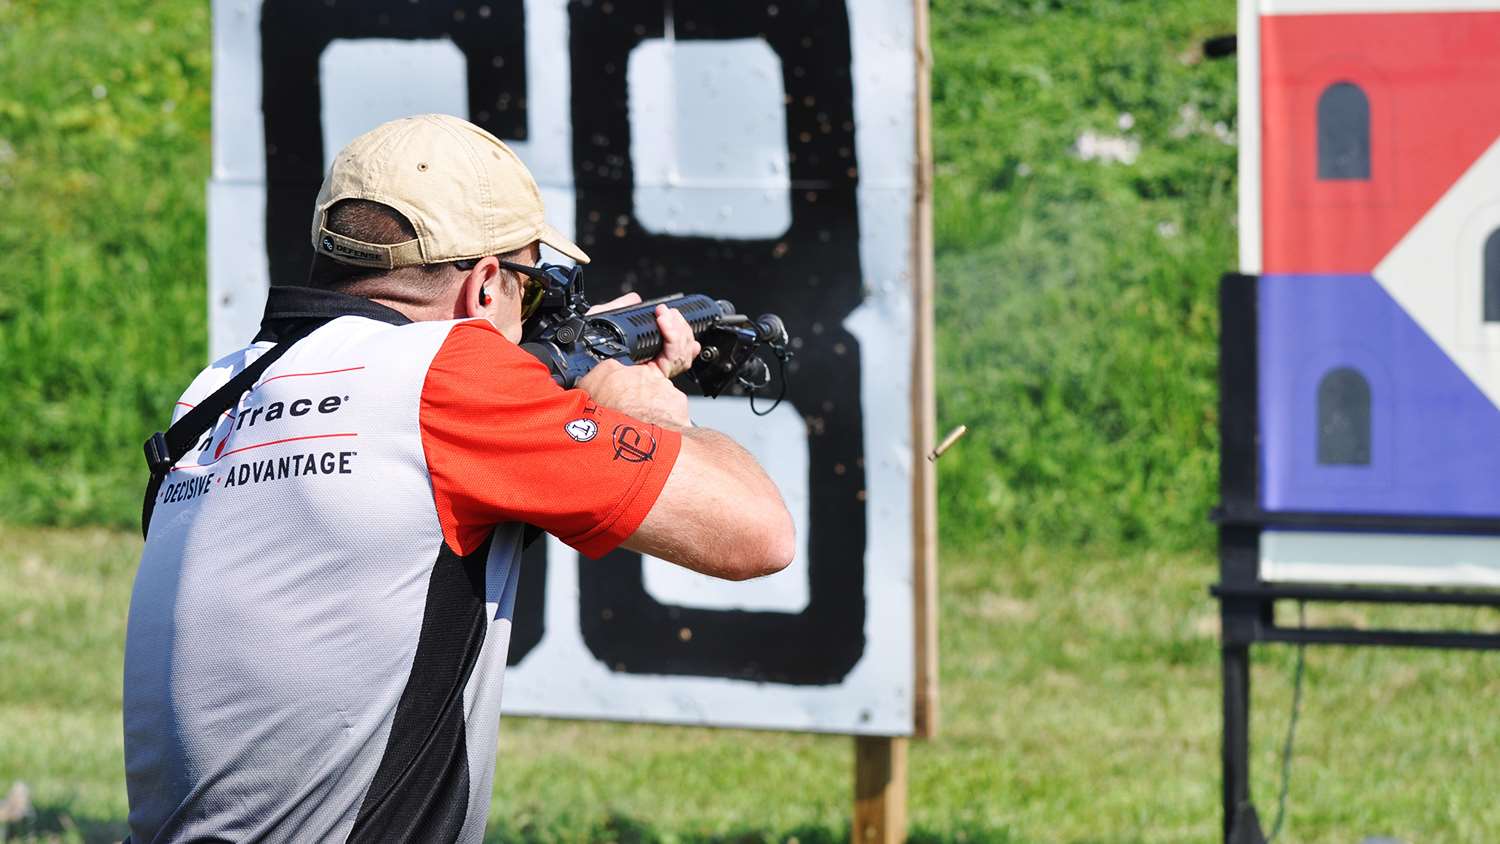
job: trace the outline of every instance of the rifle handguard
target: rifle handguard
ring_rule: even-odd
[[[568,389],[602,360],[613,359],[625,364],[648,361],[660,353],[663,342],[654,311],[662,303],[682,313],[702,348],[690,371],[705,396],[716,397],[735,382],[751,392],[770,383],[770,369],[757,353],[762,346],[770,349],[783,361],[789,356],[787,331],[779,317],[769,314],[754,320],[735,312],[733,304],[700,294],[677,294],[590,315],[583,289],[581,267],[542,266],[551,280],[537,313],[525,325],[521,346],[547,365],[555,383]]]

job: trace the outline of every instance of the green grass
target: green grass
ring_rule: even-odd
[[[935,3],[933,109],[936,181],[938,392],[940,429],[967,423],[972,432],[959,448],[962,458],[941,463],[942,534],[950,541],[1067,542],[1186,549],[1211,542],[1206,515],[1216,496],[1216,282],[1235,263],[1235,147],[1222,141],[1212,125],[1235,126],[1234,62],[1199,62],[1196,47],[1206,36],[1234,30],[1234,3],[1196,0],[1145,2],[969,2]],[[1085,161],[1068,151],[1085,131],[1138,140],[1140,157],[1132,164]]]
[[[209,162],[209,16],[207,2],[49,2],[0,0],[0,256],[0,431],[0,458],[7,467],[0,484],[0,510],[10,520],[59,524],[129,524],[138,511],[143,479],[140,442],[167,418],[173,399],[206,356],[204,194]]]
[[[1214,609],[1204,590],[1215,568],[1202,554],[1118,554],[1032,549],[1018,554],[949,554],[943,569],[942,733],[935,741],[914,744],[911,757],[911,826],[914,841],[1025,842],[1202,842],[1218,830],[1218,661]],[[851,797],[852,741],[841,737],[505,718],[489,834],[495,841],[835,841],[846,837]],[[1500,655],[1321,648],[1308,652],[1305,707],[1298,737],[1286,842],[1350,842],[1375,833],[1415,842],[1490,842],[1500,828],[1500,806],[1493,798],[1493,773],[1500,764],[1500,721],[1489,714],[1500,689]],[[10,831],[21,840],[103,840],[125,833],[119,701],[123,629],[138,540],[128,533],[0,527],[0,671],[0,792],[19,780],[30,787],[39,815]],[[1274,813],[1278,752],[1289,704],[1290,650],[1269,647],[1256,650],[1253,785],[1267,824]],[[1496,614],[1404,612],[1401,622],[1500,629]],[[1312,622],[1372,625],[1392,621],[1392,613],[1333,608]]]

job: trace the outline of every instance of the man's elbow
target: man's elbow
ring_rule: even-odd
[[[784,569],[791,563],[796,551],[795,529],[789,514],[783,506],[763,520],[759,520],[754,526],[757,534],[756,541],[746,542],[742,547],[747,551],[728,579],[742,581],[774,574]]]
[[[778,517],[775,521],[778,525],[772,544],[771,552],[768,559],[769,565],[764,573],[773,574],[786,568],[792,561],[796,553],[797,545],[795,530],[790,514],[783,506],[779,511]]]

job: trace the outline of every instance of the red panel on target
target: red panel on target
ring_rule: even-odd
[[[1500,13],[1441,13],[1267,16],[1262,18],[1263,270],[1268,273],[1369,273],[1500,134],[1500,99],[1492,94],[1500,76]]]

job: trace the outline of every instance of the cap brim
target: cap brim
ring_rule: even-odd
[[[580,264],[589,263],[590,258],[583,250],[550,224],[544,223],[537,239],[543,243]]]

